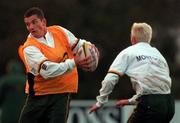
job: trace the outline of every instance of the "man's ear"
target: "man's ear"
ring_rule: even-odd
[[[132,36],[131,39],[131,44],[133,45],[137,43],[137,40],[135,36]]]
[[[42,20],[44,26],[48,25],[47,24],[47,21],[44,17]]]

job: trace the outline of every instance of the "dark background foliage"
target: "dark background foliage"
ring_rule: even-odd
[[[84,72],[79,69],[79,93],[73,97],[79,99],[94,99],[100,89],[101,83],[110,65],[118,53],[125,48],[130,45],[130,29],[133,22],[147,22],[153,27],[153,36],[152,45],[159,49],[167,60],[169,65],[173,82],[172,90],[177,100],[180,98],[180,94],[178,90],[180,86],[179,82],[180,78],[180,68],[176,59],[176,55],[178,50],[176,43],[179,42],[178,38],[180,35],[180,31],[178,31],[180,27],[180,17],[179,13],[180,9],[180,0],[134,0],[130,1],[126,0],[30,0],[32,1],[24,0],[1,0],[0,5],[0,59],[0,75],[6,74],[5,67],[9,60],[14,59],[19,59],[17,52],[18,46],[24,42],[28,33],[23,21],[23,13],[29,8],[33,6],[39,7],[43,10],[48,21],[48,25],[60,25],[71,31],[76,37],[88,40],[95,44],[100,51],[100,58],[99,65],[96,71],[92,73]],[[131,97],[133,93],[129,79],[124,77],[119,80],[119,83],[111,95],[112,99]]]

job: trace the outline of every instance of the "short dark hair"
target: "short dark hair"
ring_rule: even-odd
[[[40,19],[43,19],[44,18],[44,14],[42,10],[43,9],[41,9],[37,7],[31,7],[33,8],[29,8],[26,12],[25,11],[24,18],[29,17],[33,15],[37,15]]]

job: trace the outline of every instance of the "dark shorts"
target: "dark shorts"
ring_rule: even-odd
[[[134,110],[134,111],[130,117],[128,121],[128,123],[169,123],[173,117],[175,112],[175,107],[174,100],[170,94],[154,94],[150,95],[145,95],[139,98],[138,101],[137,107]]]
[[[28,96],[25,104],[22,110],[21,115],[19,121],[19,123],[66,123],[69,110],[70,96],[70,94],[52,94],[52,95],[34,96]]]

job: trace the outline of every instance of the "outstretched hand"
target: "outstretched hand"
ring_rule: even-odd
[[[84,59],[80,61],[78,61],[75,57],[76,64],[78,64],[78,65],[82,70],[87,71],[91,71],[92,66],[95,66],[95,62],[92,60],[91,56],[89,56]]]
[[[129,99],[121,99],[123,100],[118,100],[116,103],[116,107],[122,107],[126,105],[129,105],[130,104],[128,100]]]
[[[91,112],[96,112],[97,110],[101,108],[102,107],[99,107],[95,104],[91,106],[90,109],[89,114],[93,113]]]

